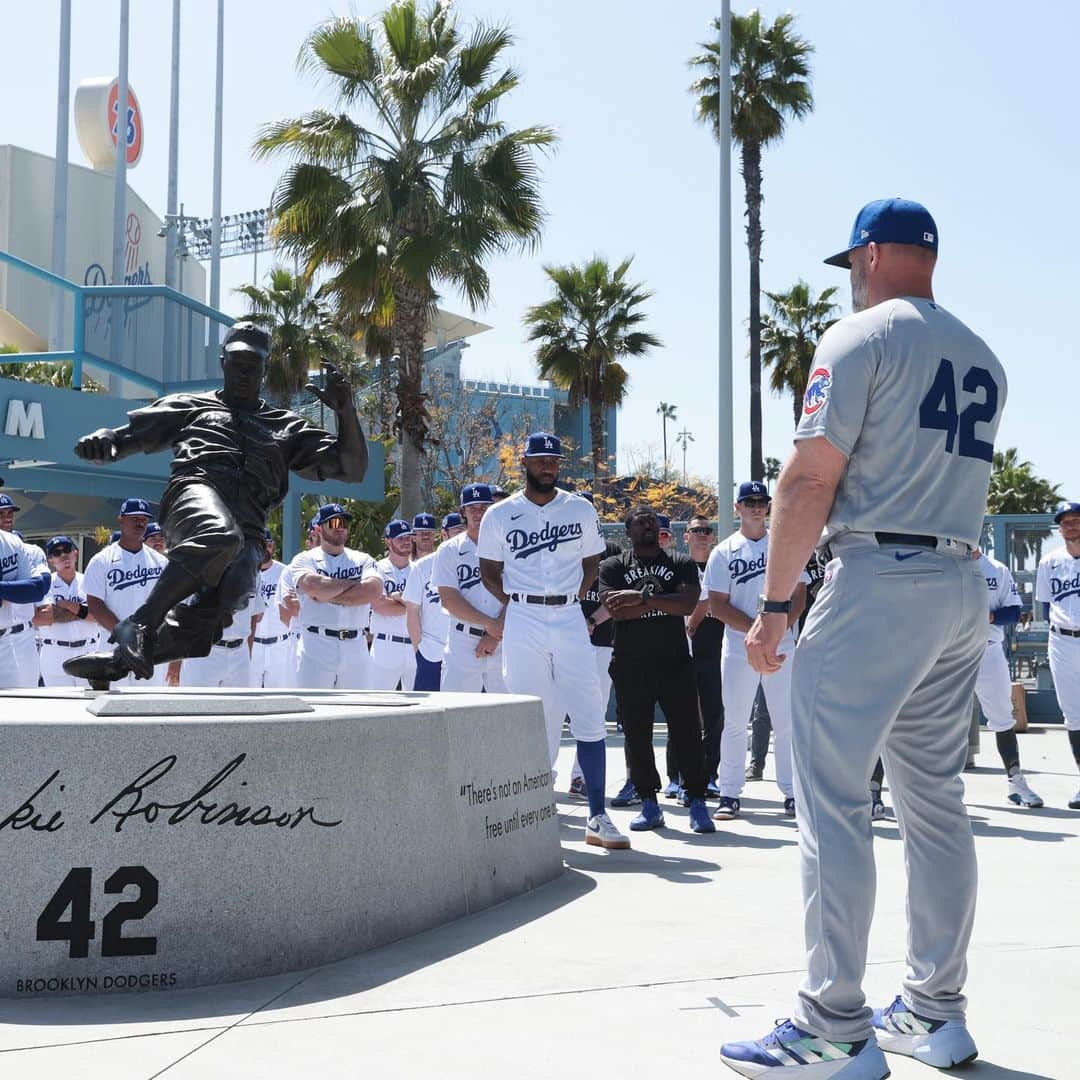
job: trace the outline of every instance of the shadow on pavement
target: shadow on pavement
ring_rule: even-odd
[[[984,1060],[979,1060],[969,1065],[942,1071],[941,1075],[947,1076],[970,1077],[980,1080],[1061,1080],[1039,1073],[1016,1070]]]
[[[287,994],[290,1006],[328,1000],[373,989],[490,941],[566,906],[596,888],[595,880],[570,868],[552,882],[503,903],[424,932],[324,966],[249,981],[146,994],[122,993],[111,996],[40,998],[0,1002],[0,1024],[69,1028],[84,1025],[110,1025],[245,1015],[259,1010]],[[65,1039],[56,1031],[49,1039],[49,1045],[62,1045]],[[77,1041],[91,1041],[93,1036],[81,1031]],[[311,979],[317,984],[307,991],[303,985]],[[210,1022],[208,1029],[223,1026]]]

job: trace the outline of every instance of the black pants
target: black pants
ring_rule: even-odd
[[[693,659],[701,722],[703,726],[703,741],[707,781],[716,779],[720,758],[721,739],[724,725],[724,716],[720,660],[719,654],[695,655]],[[673,740],[669,737],[666,748],[666,771],[669,779],[676,781],[681,774]]]
[[[663,710],[680,767],[683,784],[690,798],[704,798],[706,777],[693,662],[688,655],[684,657],[615,657],[610,667],[629,760],[630,778],[642,798],[654,798],[661,785],[655,762],[653,743],[653,723],[656,704]]]

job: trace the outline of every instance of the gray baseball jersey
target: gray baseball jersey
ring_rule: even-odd
[[[842,533],[879,531],[948,537],[976,546],[979,542],[992,461],[993,446],[1008,388],[1001,363],[981,339],[933,300],[900,297],[842,319],[825,333],[815,353],[796,440],[821,436],[850,458],[829,516],[826,535],[830,539]]]

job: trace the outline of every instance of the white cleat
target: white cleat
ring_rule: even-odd
[[[588,819],[586,826],[586,845],[600,846],[606,849],[629,849],[631,845],[629,839],[618,831],[609,817],[605,812]]]
[[[1029,808],[1039,808],[1044,806],[1044,801],[1030,787],[1022,771],[1018,771],[1008,778],[1008,801],[1018,806]]]

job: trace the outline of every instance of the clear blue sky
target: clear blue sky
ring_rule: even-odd
[[[868,199],[898,194],[924,201],[937,218],[941,239],[937,299],[987,339],[1009,370],[1010,395],[998,447],[1015,446],[1071,498],[1080,498],[1080,475],[1071,384],[1077,357],[1076,335],[1061,320],[1075,304],[1078,152],[1071,94],[1080,6],[1058,0],[1028,3],[1021,19],[1003,0],[909,0],[887,5],[805,0],[795,6],[799,29],[814,45],[815,112],[765,155],[763,286],[775,292],[804,276],[816,290],[837,283],[848,305],[847,275],[821,265],[821,258],[844,246],[856,208]],[[706,37],[719,6],[697,0],[546,0],[543,4],[460,0],[460,16],[509,21],[518,36],[513,59],[524,79],[504,115],[513,124],[544,122],[558,128],[562,143],[544,167],[548,224],[540,252],[501,259],[493,268],[493,301],[478,317],[493,326],[465,355],[471,376],[534,381],[535,369],[520,325],[523,310],[547,295],[542,263],[635,254],[634,274],[656,291],[647,311],[666,348],[632,365],[631,395],[619,421],[620,466],[660,447],[659,400],[678,406],[678,425],[693,432],[690,471],[712,475],[716,453],[716,146],[693,118],[686,60]],[[349,6],[274,0],[227,0],[224,212],[266,205],[280,166],[252,163],[247,152],[260,123],[298,113],[326,98],[294,72],[295,53],[313,22]],[[58,3],[43,0],[6,11],[8,42],[0,83],[5,108],[0,141],[53,153]],[[210,213],[215,3],[211,0],[183,0],[181,194],[190,212]],[[165,208],[170,2],[134,0],[130,77],[143,107],[147,131],[143,160],[129,181],[158,210]],[[72,79],[115,72],[119,2],[76,0]],[[736,158],[734,177],[736,475],[747,472],[746,273],[741,184]],[[787,456],[792,424],[790,402],[765,396],[765,453]],[[250,259],[225,262],[225,290],[251,275]],[[447,295],[444,306],[467,311],[458,297]],[[71,160],[83,160],[72,129]],[[353,3],[361,15],[379,5]],[[787,7],[765,5],[770,18]]]

